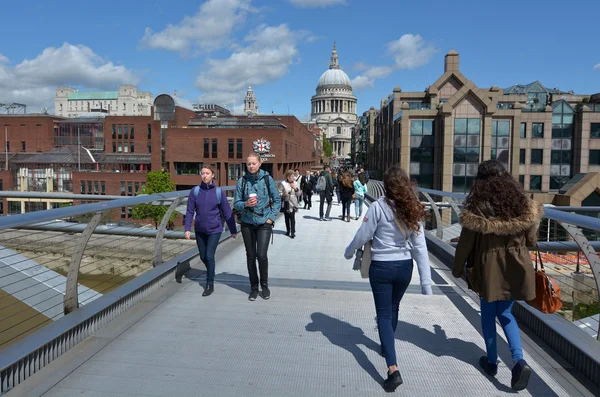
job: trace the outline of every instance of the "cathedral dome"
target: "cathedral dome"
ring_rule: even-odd
[[[319,80],[317,88],[330,85],[341,86],[346,86],[351,89],[350,80],[348,76],[345,72],[340,69],[329,69],[322,74]]]

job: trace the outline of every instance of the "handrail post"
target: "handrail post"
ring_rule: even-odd
[[[164,215],[158,228],[158,232],[155,241],[153,257],[152,263],[154,268],[162,263],[163,263],[162,256],[162,252],[163,240],[166,229],[166,227],[171,216],[177,207],[181,204],[185,197],[177,197],[171,204]]]
[[[579,227],[563,222],[557,222],[567,231],[579,246],[584,254],[591,268],[595,283],[598,296],[600,297],[600,259],[594,248],[590,246],[589,242]],[[599,322],[596,339],[600,341],[600,322]]]
[[[448,203],[449,203],[452,209],[455,213],[457,217],[460,217],[460,210],[458,206],[455,202],[453,198],[449,197],[443,197],[443,200]]]
[[[78,241],[74,252],[72,258],[67,276],[64,300],[64,314],[66,315],[74,311],[79,307],[78,294],[78,276],[82,258],[88,242],[97,226],[100,222],[102,218],[108,211],[101,212],[96,212],[82,233]]]
[[[443,227],[441,217],[438,206],[437,206],[435,202],[429,194],[425,192],[421,191],[421,193],[427,200],[430,204],[434,213],[434,214],[436,221],[436,235],[439,239],[443,240]]]

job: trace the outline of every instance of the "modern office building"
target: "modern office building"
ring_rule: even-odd
[[[486,159],[498,159],[527,190],[533,192],[559,192],[575,175],[600,171],[600,94],[587,95],[546,87],[538,81],[525,85],[517,85],[504,89],[496,87],[479,88],[459,71],[459,54],[452,50],[445,56],[444,73],[422,92],[403,92],[399,86],[386,98],[381,101],[381,108],[375,122],[373,157],[376,169],[383,171],[392,164],[400,163],[422,187],[433,188],[446,191],[465,192],[469,190],[476,175],[478,164]]]
[[[364,168],[370,171],[374,169],[374,159],[373,152],[374,148],[375,122],[378,112],[372,106],[368,111],[364,112],[358,119],[353,131],[352,149],[353,157],[356,166]]]
[[[138,91],[136,87],[131,85],[121,85],[118,91],[113,91],[81,92],[74,88],[65,86],[56,88],[55,105],[55,114],[64,117],[77,117],[85,113],[96,112],[124,116],[150,116],[153,98],[151,93]]]

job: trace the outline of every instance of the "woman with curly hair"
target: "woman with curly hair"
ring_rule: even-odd
[[[496,317],[498,319],[507,338],[513,361],[511,387],[516,391],[526,389],[532,369],[524,361],[518,325],[511,311],[515,300],[532,300],[535,296],[535,277],[532,261],[527,247],[535,245],[538,226],[543,210],[542,205],[528,198],[513,176],[507,172],[501,164],[495,160],[489,160],[480,164],[474,184],[465,202],[460,217],[462,229],[454,260],[453,275],[458,278],[462,277],[466,266],[468,287],[480,295],[482,331],[487,351],[487,355],[480,358],[479,364],[488,375],[495,376],[497,372]]]
[[[350,209],[353,196],[355,192],[353,182],[353,176],[347,172],[339,175],[342,177],[339,180],[338,190],[342,204],[342,212],[341,219],[350,222]]]
[[[386,391],[394,391],[403,381],[397,366],[394,336],[398,321],[399,304],[411,280],[413,269],[413,259],[415,259],[419,273],[422,295],[432,295],[431,272],[422,222],[425,215],[424,207],[418,198],[413,184],[408,175],[397,164],[385,171],[384,180],[385,195],[370,206],[356,235],[345,251],[345,259],[351,259],[356,251],[372,239],[371,256],[372,261],[369,270],[370,283],[374,297],[378,328],[382,349],[388,369],[388,376],[383,385]]]

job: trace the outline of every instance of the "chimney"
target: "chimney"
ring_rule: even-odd
[[[450,50],[446,56],[445,57],[444,72],[458,72],[459,70],[459,53],[454,50]]]

